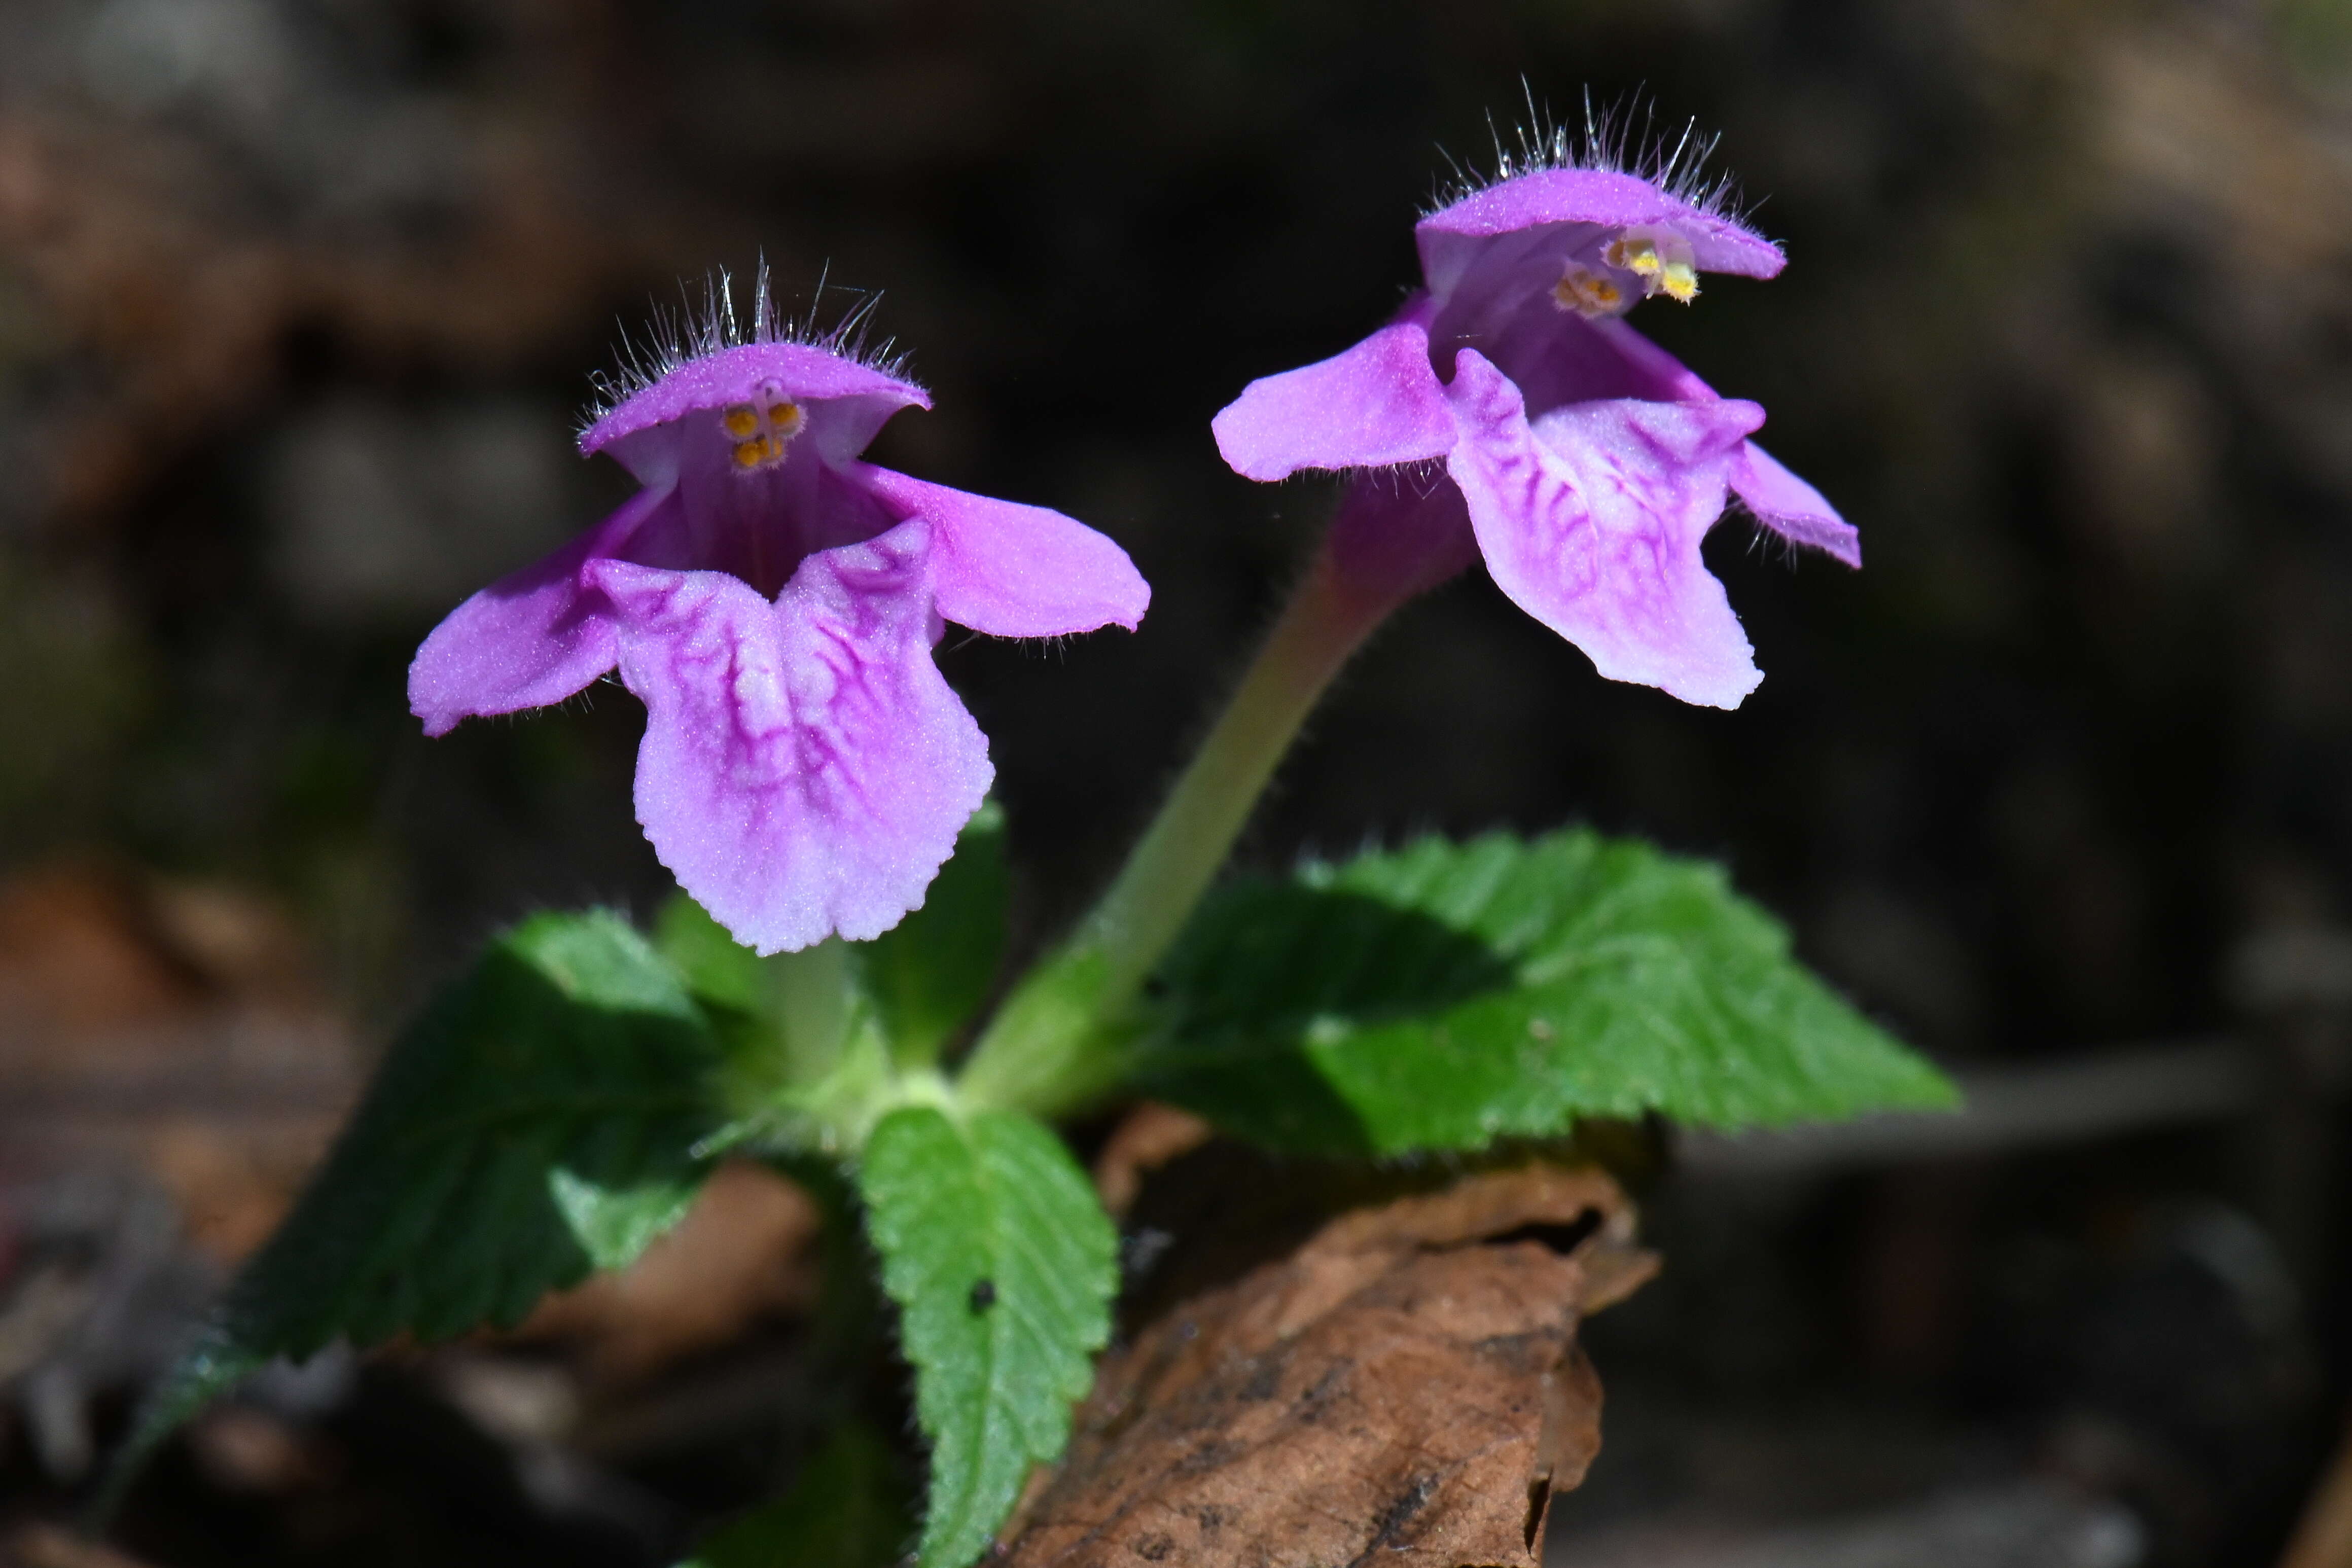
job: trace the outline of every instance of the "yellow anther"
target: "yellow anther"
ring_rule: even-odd
[[[721,427],[730,438],[732,461],[739,471],[750,473],[772,468],[785,460],[792,442],[806,425],[805,408],[772,384],[763,384],[752,389],[755,401],[727,406],[720,415]]]
[[[1699,287],[1696,270],[1690,263],[1672,260],[1664,265],[1658,285],[1660,290],[1679,302],[1687,304],[1696,298]]]
[[[1657,278],[1667,265],[1661,257],[1654,242],[1648,238],[1628,236],[1612,240],[1603,251],[1603,259],[1611,266],[1632,272],[1646,279]]]
[[[1609,278],[1580,266],[1570,266],[1552,289],[1555,300],[1563,309],[1571,310],[1587,316],[1597,316],[1615,313],[1624,302],[1624,291]]]

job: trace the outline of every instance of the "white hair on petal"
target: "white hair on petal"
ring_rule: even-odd
[[[1487,121],[1494,143],[1493,167],[1490,174],[1445,155],[1454,177],[1439,185],[1431,214],[1512,178],[1549,170],[1584,170],[1627,174],[1645,181],[1705,215],[1738,223],[1747,218],[1731,175],[1708,172],[1707,166],[1720,141],[1720,134],[1701,134],[1694,118],[1677,132],[1656,125],[1654,104],[1638,94],[1605,107],[1597,107],[1587,88],[1580,125],[1558,121],[1535,100],[1531,86],[1523,79],[1528,118],[1508,139],[1490,115]]]
[[[1382,465],[1354,465],[1336,471],[1348,480],[1360,478],[1373,484],[1385,484],[1394,495],[1402,498],[1411,485],[1413,500],[1427,500],[1444,483],[1449,483],[1443,457]]]
[[[817,324],[828,278],[821,273],[805,316],[792,318],[780,313],[771,289],[770,270],[763,256],[756,266],[749,310],[738,315],[733,277],[723,268],[706,275],[698,304],[681,279],[679,306],[651,305],[649,325],[634,340],[625,323],[620,323],[616,369],[590,374],[593,400],[580,422],[583,433],[626,400],[649,388],[690,362],[749,344],[793,343],[818,349],[903,381],[908,355],[895,350],[895,339],[871,340],[872,315],[881,294],[834,287],[858,296],[856,303],[828,327]]]

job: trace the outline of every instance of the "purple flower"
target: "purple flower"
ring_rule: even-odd
[[[1116,543],[1062,514],[926,483],[861,461],[858,455],[894,412],[929,405],[923,389],[842,349],[840,336],[793,342],[763,304],[747,342],[720,310],[628,386],[580,438],[583,454],[607,450],[645,487],[617,511],[552,555],[477,593],[427,637],[410,670],[411,708],[437,736],[464,720],[562,702],[614,668],[648,710],[635,786],[637,816],[656,852],[683,887],[741,941],[763,953],[804,947],[835,933],[856,941],[877,936],[914,909],[993,779],[984,738],[931,657],[947,619],[994,637],[1041,637],[1139,622],[1150,590]]]
[[[1748,438],[1765,420],[1757,404],[1722,397],[1620,318],[1654,294],[1688,303],[1706,271],[1769,279],[1784,265],[1780,250],[1722,212],[1719,192],[1696,192],[1669,166],[1653,179],[1576,162],[1557,137],[1540,164],[1454,201],[1416,226],[1425,284],[1385,327],[1332,359],[1255,382],[1213,422],[1221,452],[1238,473],[1269,482],[1304,468],[1361,469],[1343,497],[1329,544],[1337,565],[1361,593],[1402,598],[1442,581],[1479,553],[1507,596],[1585,651],[1603,677],[1656,686],[1688,702],[1733,708],[1762,679],[1736,615],[1700,556],[1700,542],[1733,496],[1781,537],[1860,565],[1859,538],[1820,495]]]

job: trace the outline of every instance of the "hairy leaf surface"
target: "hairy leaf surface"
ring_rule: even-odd
[[[922,1568],[964,1568],[981,1554],[1014,1502],[1031,1465],[1057,1458],[1067,1440],[1071,1405],[1089,1385],[1091,1355],[1108,1340],[1108,1304],[1117,1287],[1116,1235],[1084,1173],[1054,1133],[1023,1116],[982,1112],[960,1121],[937,1109],[916,1107],[895,1110],[878,1124],[864,1152],[858,1181],[887,1291],[900,1308],[904,1352],[916,1372],[918,1421],[931,1447],[929,1501],[919,1551]]]
[[[1645,844],[1571,829],[1528,842],[1496,834],[1459,845],[1433,838],[1339,865],[1308,864],[1288,880],[1236,882],[1210,901],[1165,969],[1160,1027],[1141,1063],[1142,1085],[1239,1134],[1277,1147],[1332,1153],[1478,1148],[1504,1136],[1555,1136],[1581,1116],[1631,1117],[1653,1110],[1713,1128],[1781,1124],[1887,1108],[1942,1108],[1955,1101],[1946,1079],[1849,1006],[1793,959],[1784,928],[1729,889],[1719,867],[1665,855]]]
[[[546,1292],[629,1260],[683,1215],[705,1172],[691,1150],[713,1123],[707,1082],[716,1047],[675,972],[617,914],[598,911],[536,915],[500,938],[394,1044],[350,1124],[280,1229],[239,1276],[197,1346],[179,1364],[145,1412],[126,1467],[215,1394],[272,1357],[306,1357],[339,1337],[364,1346],[406,1332],[427,1342],[520,1321]]]

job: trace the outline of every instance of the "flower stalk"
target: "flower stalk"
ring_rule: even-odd
[[[1331,680],[1387,615],[1411,595],[1381,591],[1349,572],[1326,539],[1236,689],[1108,889],[1065,942],[1022,980],[981,1038],[958,1082],[963,1102],[1052,1115],[1073,1109],[1110,1085],[1137,1027],[1133,1003],[1213,880],[1280,761]]]

